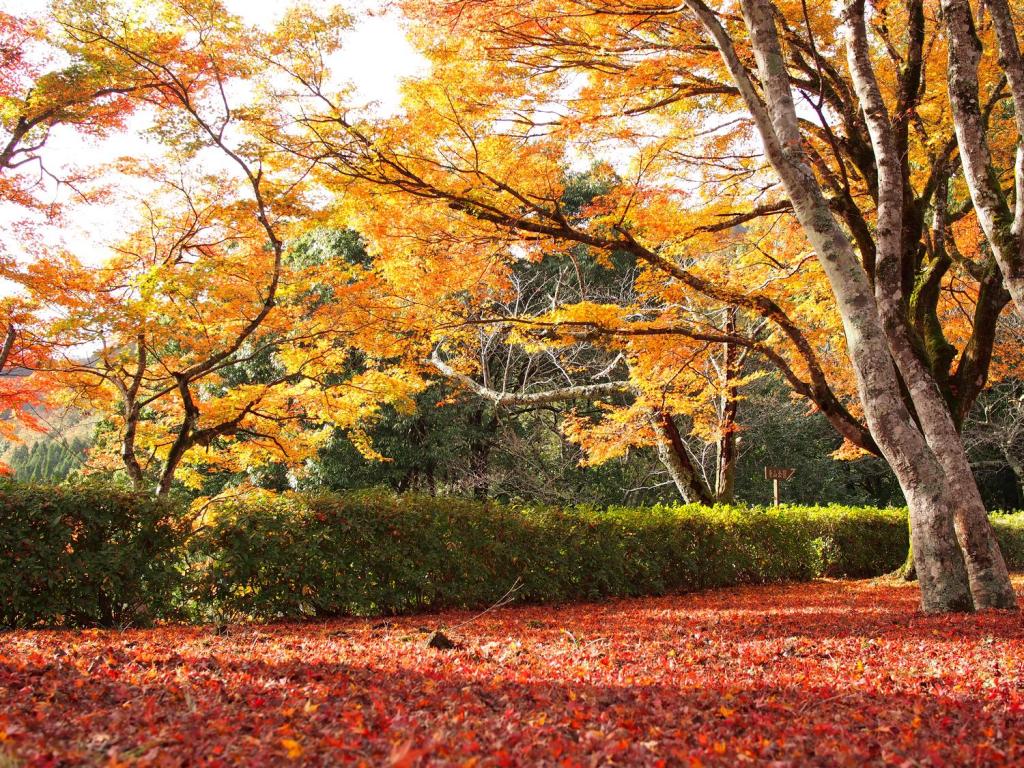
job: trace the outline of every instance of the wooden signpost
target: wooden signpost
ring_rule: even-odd
[[[778,507],[780,503],[779,484],[780,480],[785,481],[791,479],[795,473],[795,468],[773,467],[765,466],[765,479],[773,481],[774,499],[774,505]]]

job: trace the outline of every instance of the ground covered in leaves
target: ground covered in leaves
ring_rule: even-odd
[[[23,632],[0,634],[0,766],[93,764],[174,765],[487,765],[995,765],[1024,763],[1024,627],[1019,614],[991,613],[966,617],[927,617],[917,613],[915,587],[853,582],[818,582],[555,608],[504,608],[458,628],[471,614],[424,615],[388,621],[341,620],[322,623],[230,627],[225,634],[208,627],[170,627],[139,631]],[[458,647],[446,650],[429,648],[427,631],[443,625]]]

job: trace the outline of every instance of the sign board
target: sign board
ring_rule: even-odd
[[[791,479],[795,473],[795,468],[773,467],[765,466],[765,479],[768,480],[784,480],[783,481]]]

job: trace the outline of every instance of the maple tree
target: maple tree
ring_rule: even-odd
[[[433,67],[430,76],[407,86],[405,112],[393,121],[363,121],[347,113],[321,78],[300,77],[308,101],[294,118],[308,129],[293,151],[319,163],[324,183],[373,202],[359,210],[359,227],[392,265],[385,268],[396,289],[457,318],[468,297],[485,305],[489,291],[502,291],[509,263],[590,249],[598,260],[617,250],[630,253],[642,267],[636,300],[609,304],[554,302],[550,311],[516,319],[557,338],[584,337],[628,342],[639,388],[654,392],[660,363],[676,353],[685,360],[709,342],[735,344],[781,370],[795,392],[809,399],[853,446],[886,456],[910,504],[924,605],[937,611],[1016,604],[957,430],[988,378],[1010,280],[992,244],[990,230],[976,207],[977,174],[961,162],[964,110],[950,105],[945,79],[948,27],[923,0],[867,8],[849,3],[837,28],[830,6],[779,5],[763,0],[741,3],[742,16],[695,1],[682,6],[541,1],[527,3],[423,0],[404,4]],[[1017,137],[993,41],[998,29],[983,27],[986,63],[983,93],[973,101],[988,143],[989,177],[1011,166]],[[620,178],[574,218],[563,207],[567,165],[583,155]],[[708,319],[735,308],[746,331],[729,332]],[[670,407],[681,411],[691,399],[684,381]],[[661,366],[667,380],[685,375],[686,366]],[[538,343],[528,330],[519,333],[525,344]]]
[[[734,765],[740,762],[855,765],[893,763],[1015,765],[1022,759],[1021,624],[1014,614],[994,612],[956,618],[915,614],[913,587],[819,581],[814,584],[743,588],[681,596],[625,600],[603,605],[504,608],[472,621],[465,611],[378,620],[352,619],[258,627],[239,625],[219,634],[208,627],[167,626],[151,630],[8,632],[0,637],[0,688],[7,703],[0,715],[0,754],[31,764],[112,761],[148,765],[199,763],[215,766],[296,763],[412,766],[438,763],[516,765],[558,761],[568,765],[614,762],[633,765]],[[451,650],[428,649],[424,626],[441,627],[459,646]]]
[[[1016,230],[1019,131],[1013,109],[1021,78],[1011,6],[976,23],[963,3],[906,2],[847,5],[838,28],[830,7],[751,0],[717,10],[696,0],[682,6],[556,1],[407,0],[403,6],[433,71],[406,86],[403,112],[392,120],[354,109],[331,61],[349,17],[292,8],[271,33],[248,27],[216,1],[162,3],[153,9],[98,0],[54,5],[60,50],[93,74],[39,124],[41,132],[59,118],[102,133],[138,106],[150,108],[170,166],[194,169],[216,156],[227,170],[169,184],[179,199],[146,215],[104,274],[59,255],[18,276],[64,316],[47,330],[65,351],[90,338],[105,351],[86,364],[69,357],[49,368],[72,393],[114,416],[118,446],[100,446],[97,457],[117,455],[133,483],[167,493],[183,462],[235,470],[273,455],[299,465],[323,442],[324,424],[342,425],[374,456],[360,424],[385,400],[407,403],[432,370],[504,408],[596,400],[600,416],[571,414],[562,428],[597,462],[652,444],[683,497],[707,502],[730,497],[744,387],[768,366],[829,421],[847,443],[842,453],[880,453],[893,468],[911,509],[914,554],[928,611],[1011,606],[1016,602],[958,431],[986,384],[1013,369],[1020,351],[1001,329],[1004,310],[1014,298]],[[289,244],[318,224],[354,226],[369,242],[370,264],[289,265]],[[483,328],[507,355],[502,387],[494,387],[488,357],[478,353]],[[685,437],[716,446],[715,479],[704,482]],[[136,166],[127,172],[168,181],[172,174]],[[523,293],[524,265],[534,265],[536,284]]]
[[[9,297],[0,303],[0,311],[3,315],[5,331],[0,349],[0,434],[5,440],[16,442],[20,440],[18,426],[39,432],[46,429],[36,415],[36,410],[46,402],[49,386],[37,376],[29,374],[47,356],[47,346],[26,335],[24,326],[29,325],[34,317],[32,304],[21,297]],[[7,469],[5,465],[0,464],[0,473]]]
[[[107,416],[114,426],[91,454],[91,470],[120,467],[138,490],[152,485],[158,495],[166,495],[184,472],[190,485],[201,485],[202,472],[254,467],[274,456],[300,466],[328,436],[327,424],[348,430],[369,455],[361,424],[383,403],[404,401],[420,385],[416,376],[373,357],[378,330],[368,321],[375,285],[371,277],[359,281],[361,265],[345,263],[305,265],[292,261],[289,247],[313,214],[305,202],[303,164],[279,162],[272,142],[261,140],[258,114],[246,104],[248,90],[272,91],[273,85],[255,65],[269,51],[279,51],[275,38],[245,25],[215,3],[162,3],[157,13],[121,2],[56,5],[55,16],[66,50],[148,83],[129,96],[152,112],[154,132],[166,147],[165,167],[127,159],[118,170],[147,181],[135,229],[115,246],[115,256],[100,268],[81,265],[72,253],[39,258],[15,276],[48,310],[37,331],[54,348],[53,359],[42,367],[70,403]],[[354,345],[366,352],[364,367],[341,381],[327,381],[342,371]],[[326,285],[332,301],[324,301],[318,286]],[[225,168],[220,174],[205,170],[213,163]]]
[[[59,221],[61,210],[57,194],[61,186],[81,191],[78,185],[88,175],[79,169],[56,169],[46,162],[45,149],[53,131],[62,125],[85,136],[100,137],[123,128],[134,107],[128,95],[150,87],[150,82],[94,59],[57,51],[46,43],[46,23],[0,11],[0,200],[7,210],[11,236],[0,242],[0,276],[17,281],[21,267],[17,252],[41,248],[42,244],[38,230],[42,221]],[[39,377],[26,374],[47,357],[46,343],[30,331],[38,305],[30,296],[7,296],[3,301],[3,345],[0,351],[0,410],[10,415],[0,423],[0,430],[6,439],[16,439],[17,423],[37,431],[43,428],[31,409],[42,405],[48,385]]]
[[[220,151],[248,189],[247,201],[227,181],[205,178],[207,199],[196,199],[185,181],[178,183],[184,213],[149,211],[149,242],[126,243],[107,274],[78,270],[43,261],[31,267],[26,281],[53,305],[67,309],[59,331],[70,331],[73,337],[56,339],[66,349],[82,341],[101,345],[93,367],[70,361],[70,372],[84,375],[88,383],[112,386],[122,410],[121,457],[130,480],[139,488],[144,484],[144,469],[137,455],[136,440],[144,406],[167,411],[170,398],[177,398],[177,411],[161,449],[162,466],[157,484],[158,493],[166,493],[187,450],[233,431],[261,399],[257,396],[214,412],[212,424],[201,424],[195,389],[212,373],[225,365],[253,336],[273,309],[277,294],[284,248],[271,183],[263,178],[261,150],[239,146],[233,131],[237,122],[226,92],[229,82],[245,72],[244,61],[230,53],[245,40],[216,3],[188,8],[167,3],[156,20],[126,6],[98,4],[55,7],[66,49],[148,82],[148,89],[134,94],[141,102],[158,108],[158,127],[184,163],[203,148]],[[191,323],[182,323],[182,316],[169,316],[159,300],[180,301],[196,311]],[[227,274],[240,263],[223,267],[224,253],[252,261],[257,271],[245,276]],[[230,316],[239,281],[256,286],[254,295],[236,296],[243,309]],[[218,301],[229,300],[227,320],[217,319]],[[171,335],[153,340],[153,329],[170,325]],[[174,332],[191,333],[187,345],[175,344]],[[91,402],[97,404],[111,395],[101,386]],[[163,373],[163,378],[150,372],[150,356]],[[229,201],[222,207],[212,203],[213,194]],[[217,275],[219,286],[199,282]],[[196,331],[205,344],[193,345]],[[195,46],[189,35],[204,41]],[[194,302],[202,295],[203,309]]]
[[[622,455],[632,447],[653,444],[668,476],[685,502],[731,502],[736,465],[737,414],[742,386],[753,378],[742,374],[750,352],[728,341],[725,333],[735,334],[738,317],[734,307],[720,311],[692,305],[687,309],[710,327],[720,327],[721,336],[701,339],[669,356],[642,335],[627,339],[595,336],[593,319],[610,302],[628,303],[643,295],[635,257],[619,251],[609,259],[595,259],[585,250],[577,249],[566,259],[553,258],[513,263],[506,278],[509,288],[466,308],[461,317],[448,318],[451,325],[466,324],[470,333],[445,337],[431,355],[431,364],[444,375],[500,408],[542,407],[550,403],[605,398],[603,419],[570,417],[565,423],[565,433],[588,451],[588,463],[597,464]],[[562,196],[565,214],[575,219],[609,183],[591,172],[568,178]],[[685,419],[691,436],[716,448],[713,481],[705,482],[700,460],[687,444],[678,422]],[[501,365],[487,364],[487,356],[465,348],[483,328],[489,328],[488,346],[501,345]],[[469,370],[479,364],[482,384],[441,359],[441,348]],[[572,305],[573,316],[555,316],[552,306]],[[528,357],[513,370],[510,361],[524,354]],[[500,369],[501,385],[488,386]],[[560,334],[558,328],[575,327],[575,333]],[[591,383],[565,384],[586,377]]]
[[[0,11],[0,199],[31,209],[45,209],[52,216],[60,209],[52,194],[49,203],[43,195],[54,190],[46,182],[75,186],[85,176],[73,169],[55,170],[45,162],[44,152],[54,130],[63,125],[85,136],[100,137],[124,128],[126,120],[138,103],[130,97],[155,86],[150,79],[111,61],[89,56],[87,51],[56,47],[46,42],[50,31],[45,20],[23,18]],[[23,228],[17,233],[23,237],[27,234]]]

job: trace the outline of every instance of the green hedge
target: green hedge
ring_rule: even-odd
[[[1024,570],[1024,512],[1016,513],[994,513],[990,516],[996,537],[998,541],[1005,560],[1010,570]]]
[[[181,518],[172,507],[137,494],[93,485],[52,486],[0,483],[0,627],[55,626],[113,626],[145,623],[151,618],[169,615],[181,584],[180,555],[185,538]]]
[[[340,496],[282,496],[225,505],[191,544],[192,561],[198,565],[200,603],[254,617],[269,618],[347,614],[375,615],[435,608],[487,606],[519,581],[518,599],[531,602],[558,602],[686,591],[737,584],[803,580],[822,575],[864,577],[892,571],[903,562],[907,549],[906,513],[896,510],[782,507],[778,509],[686,506],[598,510],[513,507],[462,500],[375,492]]]
[[[559,602],[670,593],[742,584],[802,580],[818,576],[869,577],[893,571],[903,563],[908,544],[905,510],[785,506],[778,508],[671,506],[608,509],[520,507],[449,498],[371,492],[317,496],[289,494],[216,502],[189,536],[182,509],[136,494],[95,486],[36,486],[0,483],[0,627],[122,625],[183,616],[202,618],[224,614],[260,619],[339,615],[382,615],[426,609],[486,607],[517,583],[518,602]],[[996,514],[992,520],[1010,568],[1024,569],[1024,515]]]

